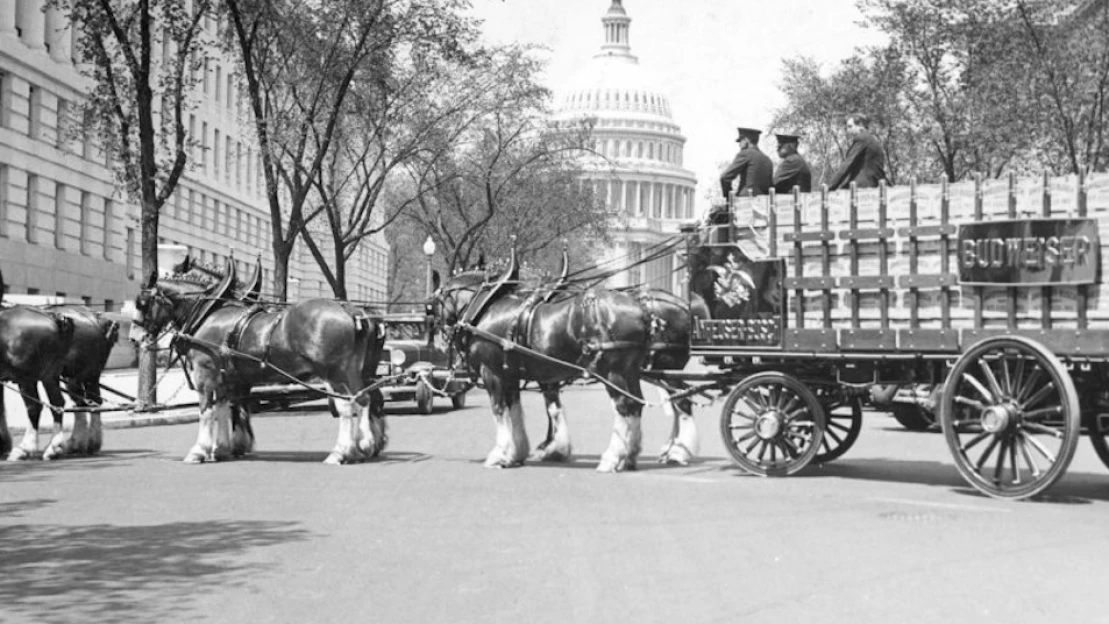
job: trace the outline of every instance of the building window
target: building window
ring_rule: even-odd
[[[55,145],[58,149],[65,150],[68,142],[68,130],[70,125],[68,119],[70,112],[70,103],[62,98],[58,98],[56,129],[56,140]]]
[[[82,191],[81,195],[79,233],[80,232],[79,244],[81,253],[87,255],[90,253],[90,244],[89,229],[90,231],[91,195],[86,191]]]
[[[197,142],[196,139],[196,118],[194,114],[190,114],[189,118],[188,133],[187,157],[190,162],[195,162],[195,146]]]
[[[210,69],[209,65],[211,60],[205,58],[202,65],[203,77],[202,83],[204,95],[210,93],[210,75],[209,77]]]
[[[218,64],[215,69],[215,98],[216,102],[220,102],[222,99],[222,67]]]
[[[212,174],[213,178],[218,179],[221,162],[220,155],[220,132],[217,128],[214,132],[213,155],[213,163]]]
[[[242,159],[243,158],[242,151],[242,143],[238,141],[236,143],[235,174],[235,184],[236,188],[241,188],[242,184],[242,170],[243,166]]]
[[[34,139],[41,137],[41,89],[34,86],[29,86],[28,109],[28,136]]]
[[[0,127],[10,127],[10,111],[12,107],[11,98],[11,78],[6,72],[0,72]]]
[[[114,207],[114,201],[110,198],[105,198],[104,206],[102,239],[103,249],[103,257],[107,260],[111,260],[111,236]]]
[[[135,232],[133,227],[126,227],[126,243],[125,252],[126,258],[125,262],[127,278],[130,280],[135,280]]]
[[[195,223],[196,207],[196,191],[190,190],[188,194],[189,195],[187,207],[187,221],[190,225]]]
[[[202,152],[201,161],[201,169],[202,173],[207,173],[208,167],[208,146],[207,142],[208,138],[208,126],[207,122],[202,122],[201,127],[201,148]]]
[[[93,118],[91,109],[86,108],[82,110],[82,116],[81,120],[82,126],[80,130],[82,143],[81,150],[81,157],[91,161],[95,153],[95,138]]]
[[[0,164],[0,237],[8,237],[9,207],[9,170],[8,166]]]
[[[230,185],[232,181],[232,172],[234,160],[233,158],[232,143],[232,138],[228,135],[225,139],[225,182]]]
[[[115,302],[111,299],[106,299],[104,302],[104,312],[112,312],[115,306]]]
[[[38,191],[39,181],[38,176],[31,174],[27,178],[26,201],[26,236],[27,242],[32,243],[37,242],[37,234],[36,230],[38,207]]]
[[[54,244],[57,249],[64,249],[64,235],[65,207],[67,188],[64,184],[56,184],[54,219]]]

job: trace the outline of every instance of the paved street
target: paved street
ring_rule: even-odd
[[[1016,622],[1109,621],[1102,594],[1109,549],[1109,474],[1083,439],[1071,471],[1043,502],[1004,502],[981,497],[960,481],[939,434],[908,433],[886,416],[868,413],[861,441],[841,461],[787,480],[744,477],[727,457],[716,430],[719,404],[699,411],[703,459],[690,467],[662,467],[646,461],[638,472],[603,476],[591,470],[608,441],[609,401],[591,387],[565,394],[578,459],[569,464],[532,464],[513,471],[486,470],[480,464],[494,439],[485,396],[472,392],[469,408],[449,413],[444,400],[430,417],[391,404],[390,447],[380,461],[340,468],[320,464],[336,437],[336,422],[322,414],[276,413],[257,419],[258,452],[248,460],[193,466],[178,461],[196,436],[193,424],[108,430],[102,457],[54,462],[0,463],[0,621],[7,622],[492,622]],[[669,428],[656,407],[645,418],[645,444],[653,459]],[[543,432],[541,397],[528,392],[525,404],[533,446]]]

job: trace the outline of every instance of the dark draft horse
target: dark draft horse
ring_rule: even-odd
[[[54,435],[42,453],[42,459],[50,460],[66,454],[96,454],[103,443],[99,412],[78,412],[74,414],[72,430],[65,430],[63,418],[64,399],[61,381],[76,405],[92,407],[101,405],[100,378],[118,336],[119,324],[86,307],[73,305],[19,306],[0,308],[0,379],[14,381],[22,393],[30,427],[26,429],[19,445],[14,447],[7,424],[6,410],[0,393],[0,454],[7,454],[9,460],[18,461],[37,456],[40,419],[44,404],[38,400],[38,386],[40,382],[46,392],[54,421]],[[0,293],[3,281],[0,276]]]
[[[480,376],[489,395],[496,427],[496,443],[484,462],[487,467],[516,467],[527,459],[529,446],[520,404],[520,384],[525,381],[537,381],[547,403],[548,433],[536,450],[537,460],[566,461],[573,455],[570,435],[559,396],[561,386],[581,376],[580,370],[559,363],[566,362],[586,369],[608,382],[605,387],[616,411],[611,439],[596,468],[603,473],[635,468],[642,448],[641,412],[643,407],[641,385],[642,369],[653,366],[682,368],[688,358],[689,306],[671,295],[620,292],[601,288],[575,292],[557,287],[544,292],[523,293],[514,289],[518,273],[514,250],[508,268],[495,284],[488,281],[484,270],[459,273],[441,285],[437,276],[431,309],[437,324],[462,353],[470,370]],[[696,433],[687,398],[676,402],[686,417],[676,418],[670,441],[664,449],[663,460],[686,464],[697,449]],[[534,355],[511,348],[518,343],[541,355]]]
[[[331,394],[331,411],[339,420],[338,440],[324,463],[346,464],[377,456],[387,443],[380,391],[364,391],[375,375],[384,336],[379,322],[364,312],[330,299],[310,299],[286,305],[266,305],[232,296],[235,267],[229,260],[223,281],[213,285],[180,274],[146,283],[136,298],[134,323],[139,331],[156,336],[171,328],[178,330],[173,347],[182,357],[198,395],[200,419],[197,441],[182,460],[189,464],[221,460],[251,452],[254,442],[246,400],[252,387],[264,383],[289,383],[289,376],[302,381],[320,380]],[[232,403],[240,404],[243,426],[232,428]]]

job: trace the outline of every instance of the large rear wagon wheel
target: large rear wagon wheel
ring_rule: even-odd
[[[832,386],[817,386],[816,393],[824,410],[825,426],[819,451],[813,458],[814,462],[822,464],[837,459],[849,450],[858,439],[862,424],[862,397],[848,395],[840,388]]]
[[[1037,342],[1021,337],[1011,336],[981,340],[965,352],[954,365],[946,381],[939,413],[945,437],[960,474],[976,489],[993,497],[1019,499],[1033,496],[1044,491],[1064,474],[1073,457],[1080,431],[1080,410],[1077,392],[1067,370],[1053,354]]]
[[[810,463],[819,450],[824,430],[824,411],[815,393],[794,377],[780,372],[769,371],[752,375],[739,382],[729,395],[723,407],[720,424],[723,441],[732,458],[746,471],[761,476],[786,476],[796,473]]]

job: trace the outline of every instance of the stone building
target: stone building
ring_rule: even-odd
[[[60,11],[44,8],[44,0],[0,0],[0,266],[8,292],[81,302],[116,312],[136,294],[140,270],[139,207],[129,202],[115,184],[112,164],[97,146],[95,137],[68,129],[88,80],[81,75],[73,44],[73,33]],[[243,276],[248,275],[259,252],[267,270],[265,290],[271,290],[270,217],[250,114],[239,88],[232,59],[218,57],[207,62],[197,92],[198,105],[188,115],[187,128],[201,146],[190,155],[191,165],[164,208],[160,220],[159,243],[184,247],[203,262],[221,265],[232,252]],[[362,246],[359,257],[352,258],[348,273],[348,293],[352,299],[376,301],[385,300],[388,246],[380,235]],[[297,249],[290,264],[289,298],[332,295],[308,250]],[[219,25],[209,19],[204,26],[213,34]]]
[[[683,167],[684,135],[673,117],[668,96],[630,51],[630,18],[619,0],[614,0],[602,20],[604,36],[600,51],[557,93],[555,120],[561,124],[585,117],[594,119],[594,148],[599,156],[588,158],[591,180],[612,211],[619,215],[611,230],[616,241],[601,262],[610,267],[628,266],[652,255],[660,245],[677,235],[680,222],[694,219],[695,175]],[[611,278],[608,285],[615,287],[644,284],[681,293],[682,279],[674,252],[665,254]]]

